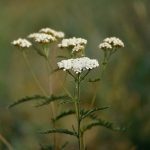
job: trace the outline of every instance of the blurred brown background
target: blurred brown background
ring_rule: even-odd
[[[32,150],[39,149],[40,144],[49,144],[48,136],[42,136],[37,134],[37,130],[41,128],[47,128],[49,124],[49,113],[48,106],[37,109],[33,107],[32,103],[21,105],[9,111],[6,107],[13,101],[26,95],[30,95],[39,93],[38,89],[35,85],[29,72],[19,52],[12,47],[10,42],[19,37],[26,37],[30,32],[35,32],[44,27],[50,27],[54,29],[64,31],[68,37],[76,36],[77,37],[82,37],[88,40],[87,51],[88,56],[97,58],[102,57],[97,45],[107,36],[116,36],[123,40],[125,44],[125,48],[119,51],[115,54],[106,70],[104,79],[100,84],[97,99],[97,105],[107,106],[108,105],[112,107],[105,112],[101,113],[107,118],[119,124],[130,126],[126,133],[118,133],[107,130],[103,128],[91,130],[90,135],[93,138],[88,141],[89,149],[98,150],[150,150],[150,118],[149,120],[150,109],[150,49],[150,0],[64,0],[31,0],[0,0],[0,50],[1,51],[0,58],[0,133],[11,143],[15,150]],[[45,67],[41,60],[34,51],[29,55],[35,71],[38,75],[43,85],[47,89],[46,82]],[[93,85],[87,85],[90,92],[83,90],[83,96],[88,98],[92,96]],[[0,150],[7,150],[6,146],[0,141]]]

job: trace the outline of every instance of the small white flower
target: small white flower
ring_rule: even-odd
[[[116,48],[120,48],[124,47],[124,43],[118,38],[114,37],[108,37],[110,38],[106,38],[105,37],[104,42],[111,44],[111,46]]]
[[[64,38],[60,44],[58,44],[58,47],[63,48],[73,47],[73,48],[77,46],[85,46],[87,44],[87,40],[81,38],[77,38],[73,37],[74,38],[65,39]]]
[[[86,47],[82,45],[77,45],[72,49],[72,53],[78,52],[84,49]]]
[[[71,59],[63,60],[57,63],[57,64],[59,68],[64,70],[64,71],[68,70],[72,70],[73,71],[77,74],[80,73],[85,70],[90,70],[95,68],[99,66],[99,64],[97,60],[95,59],[91,59],[87,57],[80,57],[82,58]]]
[[[43,33],[49,34],[53,36],[57,39],[58,39],[61,38],[59,39],[64,38],[65,34],[63,32],[54,30],[50,28],[43,28],[38,32]]]
[[[51,35],[50,35],[43,33],[35,33],[31,34],[27,37],[33,39],[35,42],[40,43],[48,43],[56,41],[56,38]]]
[[[109,43],[105,42],[99,44],[99,48],[104,50],[108,49],[112,49],[112,47]]]
[[[15,46],[17,46],[21,48],[28,48],[32,45],[29,41],[25,39],[20,38],[18,39],[13,41],[12,44]]]

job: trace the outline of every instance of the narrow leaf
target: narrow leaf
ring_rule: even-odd
[[[51,120],[56,121],[60,119],[69,115],[71,115],[75,113],[75,111],[73,110],[66,110],[68,111],[64,111],[62,112],[54,118]]]
[[[77,137],[78,137],[77,133],[69,130],[67,129],[58,129],[60,128],[56,129],[54,129],[56,128],[52,129],[42,132],[39,133],[44,134],[57,133],[66,134],[71,135]]]
[[[114,131],[123,131],[126,129],[124,128],[113,126],[115,125],[111,122],[110,122],[103,120],[99,119],[95,121],[94,121],[83,127],[83,133],[88,130],[96,126],[100,126],[110,129]]]
[[[90,110],[84,111],[82,111],[81,118],[81,120],[87,117],[90,117],[94,112],[107,109],[110,107],[98,107],[100,108],[95,108]]]
[[[61,100],[60,104],[63,104],[74,103],[74,99],[73,101],[72,99],[68,97],[68,98]]]
[[[50,97],[46,99],[42,102],[41,103],[36,105],[36,107],[38,107],[42,106],[47,105],[52,102],[58,100],[68,98],[68,96],[64,95],[60,96],[56,96],[52,95]]]
[[[48,99],[48,97],[39,95],[36,95],[32,96],[27,96],[14,102],[10,105],[9,104],[8,108],[11,108],[19,104],[23,103],[34,100],[39,100],[44,99],[44,100]]]

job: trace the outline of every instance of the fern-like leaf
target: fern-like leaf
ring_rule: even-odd
[[[98,120],[92,122],[87,125],[86,124],[83,128],[83,133],[88,130],[96,126],[101,126],[109,129],[115,131],[125,131],[125,128],[118,127],[114,126],[115,125],[111,122],[100,119],[96,119]]]
[[[39,95],[36,95],[32,96],[27,96],[14,102],[7,107],[10,108],[11,108],[17,105],[27,102],[35,100],[41,100],[43,101],[39,103],[41,104],[37,104],[36,107],[42,106],[48,104],[53,101],[59,100],[68,97],[66,95],[58,96],[50,95],[52,96],[45,96]]]
[[[80,121],[81,120],[82,120],[87,117],[91,117],[93,113],[98,111],[108,109],[110,107],[98,107],[100,108],[95,108],[90,110],[84,111],[86,110],[82,110],[81,115]]]
[[[38,107],[42,106],[47,105],[52,102],[55,101],[68,98],[68,96],[64,95],[60,96],[56,96],[52,95],[50,97],[46,99],[42,102],[41,102],[35,106]]]
[[[66,134],[71,135],[77,137],[78,137],[78,134],[75,132],[71,131],[67,129],[55,128],[57,129],[53,128],[55,129],[50,129],[46,131],[42,132],[39,133],[44,134],[57,133]]]
[[[34,100],[41,100],[42,99],[47,100],[48,98],[49,97],[39,95],[35,95],[33,96],[27,96],[16,101],[9,105],[8,108],[11,108],[19,104],[20,104]]]
[[[61,100],[60,104],[64,104],[72,103],[76,102],[69,97],[65,97],[67,98]]]
[[[60,119],[69,115],[71,115],[75,113],[75,111],[73,110],[66,110],[68,111],[64,111],[62,112],[54,118],[51,120],[56,121]]]

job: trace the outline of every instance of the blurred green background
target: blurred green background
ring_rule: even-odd
[[[100,150],[150,150],[150,120],[149,116],[150,112],[150,52],[150,0],[41,0],[0,0],[0,52],[1,50],[0,59],[0,134],[10,142],[15,150],[31,150],[40,149],[40,144],[49,144],[49,136],[42,136],[37,134],[37,129],[48,127],[49,121],[49,111],[47,107],[37,109],[33,107],[32,103],[21,105],[9,111],[6,107],[13,101],[26,95],[30,95],[39,93],[39,89],[35,86],[31,76],[19,52],[15,48],[11,46],[10,42],[19,37],[25,37],[30,33],[35,32],[44,27],[49,27],[58,30],[64,31],[68,37],[76,36],[77,37],[82,37],[88,40],[87,51],[88,56],[97,58],[101,57],[101,53],[97,46],[105,37],[112,36],[116,36],[123,40],[125,44],[125,48],[118,51],[111,60],[106,70],[104,79],[99,86],[97,101],[97,105],[111,106],[111,108],[102,114],[107,118],[120,124],[130,126],[126,133],[117,133],[102,128],[91,130],[87,136],[87,141],[89,149]],[[35,52],[31,52],[30,60],[31,60],[35,71],[39,77],[46,89],[46,81],[45,68],[41,59],[37,56]],[[88,98],[91,97],[95,85],[88,84],[88,88],[91,92],[84,90],[82,95]],[[0,150],[7,150],[6,146],[0,141]],[[69,149],[76,149],[71,144]],[[61,89],[56,89],[57,93]]]

